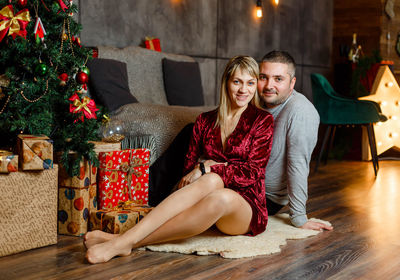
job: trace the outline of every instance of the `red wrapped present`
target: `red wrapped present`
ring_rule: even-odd
[[[98,181],[98,199],[99,209],[112,208],[117,206],[119,201],[133,201],[139,204],[148,204],[149,161],[150,155],[150,150],[141,148],[139,149],[131,149],[109,152],[103,152],[99,153],[99,161],[100,161]]]
[[[153,50],[161,52],[160,40],[158,38],[150,37],[145,37],[145,45],[147,49]]]

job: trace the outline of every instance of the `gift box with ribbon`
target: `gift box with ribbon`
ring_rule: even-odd
[[[6,151],[0,150],[0,173],[5,173],[14,172],[18,171],[18,155],[15,155],[10,152]]]
[[[112,208],[117,206],[118,202],[131,200],[139,204],[148,204],[149,161],[150,155],[149,149],[138,148],[140,149],[131,149],[109,152],[103,152],[99,153],[99,159],[100,163],[98,181],[98,197],[99,209]]]
[[[145,37],[145,45],[147,49],[153,50],[161,52],[160,40],[158,38],[150,37]]]
[[[115,207],[111,209],[107,209],[95,211],[90,213],[90,219],[89,223],[90,227],[90,230],[99,230],[110,233],[117,234],[121,234],[125,232],[131,228],[135,225],[148,213],[153,209],[150,206],[137,204],[131,201],[127,201],[125,202],[121,202]]]
[[[53,141],[44,135],[31,135],[19,134],[17,140],[17,149],[19,156],[19,163],[22,170],[40,170],[53,168]]]

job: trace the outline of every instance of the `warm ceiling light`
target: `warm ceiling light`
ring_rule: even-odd
[[[258,18],[261,18],[263,14],[262,13],[262,5],[261,0],[257,0],[256,9],[256,14]]]
[[[274,0],[275,5],[278,5],[279,4],[279,0]]]

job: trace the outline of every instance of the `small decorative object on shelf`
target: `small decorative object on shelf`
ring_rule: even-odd
[[[145,37],[145,44],[146,48],[152,50],[161,52],[161,48],[160,41],[158,38],[152,37]]]
[[[123,125],[121,121],[116,119],[110,119],[108,116],[104,115],[103,118],[103,123],[100,129],[101,136],[104,142],[112,142],[114,143],[122,141],[125,138]]]

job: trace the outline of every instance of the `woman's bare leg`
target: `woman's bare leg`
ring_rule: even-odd
[[[215,224],[219,230],[226,234],[233,235],[246,234],[249,230],[249,226],[252,216],[252,210],[249,204],[237,193],[229,189],[217,190],[210,194],[194,206],[179,214],[168,221],[155,231],[140,242],[135,244],[134,248],[142,247],[146,245],[159,243],[186,238],[200,234]]]
[[[157,243],[184,238],[196,235],[204,231],[216,223],[218,228],[222,231],[228,234],[245,234],[248,230],[252,215],[252,211],[249,205],[240,195],[233,191],[228,189],[219,189],[209,194],[203,199],[191,207],[185,210],[169,220],[149,235],[140,241],[134,243],[130,241],[130,231],[111,240],[101,244],[95,245],[88,250],[87,257],[90,263],[105,262],[117,255],[128,255],[132,248],[140,247],[149,244]]]
[[[217,189],[222,189],[224,186],[222,179],[217,174],[209,173],[197,179],[196,181],[173,193],[169,196],[156,207],[142,220],[133,228],[128,231],[129,232],[133,231],[131,238],[133,243],[136,243],[140,241],[160,226],[170,219],[186,209],[192,206],[213,191]],[[84,244],[88,249],[97,244],[105,241],[107,239],[112,237],[99,231],[94,231],[86,234],[84,238]]]

